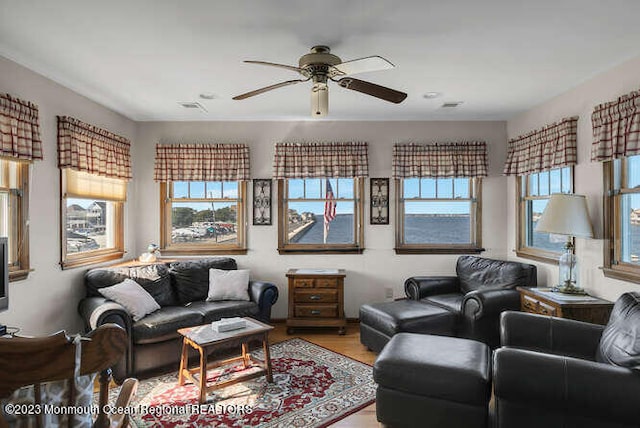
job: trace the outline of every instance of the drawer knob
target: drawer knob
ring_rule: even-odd
[[[321,296],[317,295],[311,295],[310,298],[310,300],[321,300]]]
[[[311,310],[311,314],[314,315],[320,315],[321,313],[321,311],[319,310]]]

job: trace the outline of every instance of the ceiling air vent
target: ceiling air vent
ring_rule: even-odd
[[[459,105],[463,103],[462,101],[453,101],[451,102],[446,102],[442,104],[441,108],[455,108],[459,106]]]
[[[179,102],[179,104],[183,107],[187,109],[198,109],[202,111],[203,112],[207,112],[207,109],[201,104],[197,102]]]

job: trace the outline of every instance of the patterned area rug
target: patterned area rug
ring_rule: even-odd
[[[177,373],[142,381],[132,407],[134,413],[133,422],[137,427],[263,427],[267,428],[325,427],[375,402],[375,387],[370,366],[301,339],[293,338],[270,346],[274,381],[270,385],[263,376],[217,390],[210,394],[206,404],[200,405],[197,400],[198,388],[189,383],[181,387],[177,385]],[[229,379],[238,372],[247,373],[242,364],[209,370],[208,381]],[[252,354],[262,359],[262,351],[255,350]]]

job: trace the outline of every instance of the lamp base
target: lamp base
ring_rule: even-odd
[[[556,286],[552,288],[553,291],[565,294],[578,295],[587,295],[584,289],[575,285],[571,282],[568,281],[563,284]]]

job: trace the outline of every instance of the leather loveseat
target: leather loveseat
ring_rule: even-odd
[[[278,288],[269,282],[250,281],[248,290],[251,301],[228,301],[206,302],[209,285],[209,268],[231,270],[238,269],[234,258],[214,258],[153,264],[141,266],[91,269],[85,275],[86,297],[79,303],[79,310],[88,331],[107,323],[114,323],[123,327],[128,334],[129,344],[126,354],[113,370],[114,377],[118,382],[127,377],[142,377],[144,373],[157,372],[161,369],[177,367],[180,358],[181,338],[176,331],[181,328],[205,324],[225,317],[248,316],[266,322],[270,322],[271,308],[278,298]],[[135,280],[154,298],[161,308],[136,322],[120,304],[102,297],[98,290],[121,282],[128,277]]]

